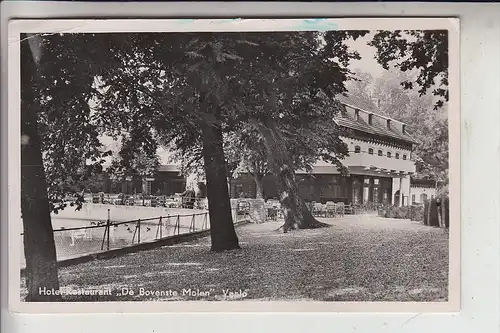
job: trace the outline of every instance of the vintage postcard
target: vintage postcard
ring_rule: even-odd
[[[201,311],[300,312],[447,312],[460,310],[460,185],[459,20],[451,18],[236,19],[16,20],[9,23],[9,300],[13,312],[197,312]]]

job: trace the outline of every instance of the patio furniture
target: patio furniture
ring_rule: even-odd
[[[344,216],[345,214],[345,206],[344,202],[337,202],[336,205],[336,212],[339,214],[337,215]]]
[[[92,198],[92,202],[93,204],[97,204],[101,203],[101,199],[99,195],[94,195]]]
[[[355,209],[353,205],[351,204],[347,205],[345,205],[344,208],[344,213],[355,214]]]
[[[165,207],[166,200],[165,196],[160,196],[156,199],[158,200],[158,205],[162,207]]]
[[[325,212],[325,207],[320,203],[315,203],[313,207],[313,216],[323,216],[323,215]]]
[[[332,201],[327,201],[326,204],[326,217],[335,217],[336,215],[336,204]]]

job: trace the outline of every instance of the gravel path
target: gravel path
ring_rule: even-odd
[[[416,222],[380,218],[375,216],[346,216],[345,218],[325,219],[321,221],[331,224],[331,228],[295,231],[285,234],[276,231],[281,222],[272,222],[256,225],[245,225],[237,229],[242,250],[223,253],[210,253],[209,238],[187,243],[141,252],[106,260],[100,260],[60,269],[60,285],[67,290],[81,288],[101,290],[112,289],[112,296],[67,296],[68,300],[78,301],[113,300],[123,301],[136,300],[303,300],[330,301],[446,301],[448,278],[448,235],[445,230],[424,226]],[[120,295],[124,287],[135,294]]]

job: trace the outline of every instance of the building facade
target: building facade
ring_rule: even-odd
[[[426,200],[430,200],[436,198],[436,186],[435,181],[431,180],[417,179],[411,179],[411,200],[412,204],[423,204]]]
[[[130,178],[121,182],[112,181],[109,177],[106,177],[104,182],[103,191],[107,193],[114,193],[135,194],[140,193],[148,195],[154,195],[158,194],[170,196],[184,191],[186,186],[186,180],[176,165],[161,165],[156,173],[154,177],[139,179],[132,179]]]
[[[410,176],[415,173],[415,163],[412,159],[412,152],[415,148],[416,142],[407,132],[406,124],[365,109],[355,106],[356,100],[351,97],[344,97],[340,99],[344,107],[345,111],[335,119],[338,125],[347,130],[348,135],[340,138],[348,145],[349,154],[342,162],[349,171],[349,176],[342,176],[334,165],[319,161],[314,165],[312,172],[297,171],[297,179],[301,196],[307,201],[323,202],[330,201],[359,205],[371,203],[375,205],[379,204],[408,205],[410,198]],[[238,196],[240,192],[245,196],[255,196],[255,185],[251,177],[244,175],[230,183],[232,196]],[[274,176],[265,176],[263,182],[263,194],[265,198],[278,198]]]

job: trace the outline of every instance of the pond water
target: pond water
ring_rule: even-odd
[[[149,242],[166,237],[181,234],[208,229],[210,228],[210,224],[208,213],[204,214],[176,216],[158,218],[137,222],[120,222],[112,221],[109,230],[109,237],[107,232],[106,221],[64,218],[52,218],[57,259],[62,260],[107,250],[109,238],[109,249],[116,249],[126,247],[138,243]],[[24,254],[23,238],[21,235],[21,267],[25,267],[26,264]],[[242,216],[233,216],[235,222],[240,221],[246,217]]]

